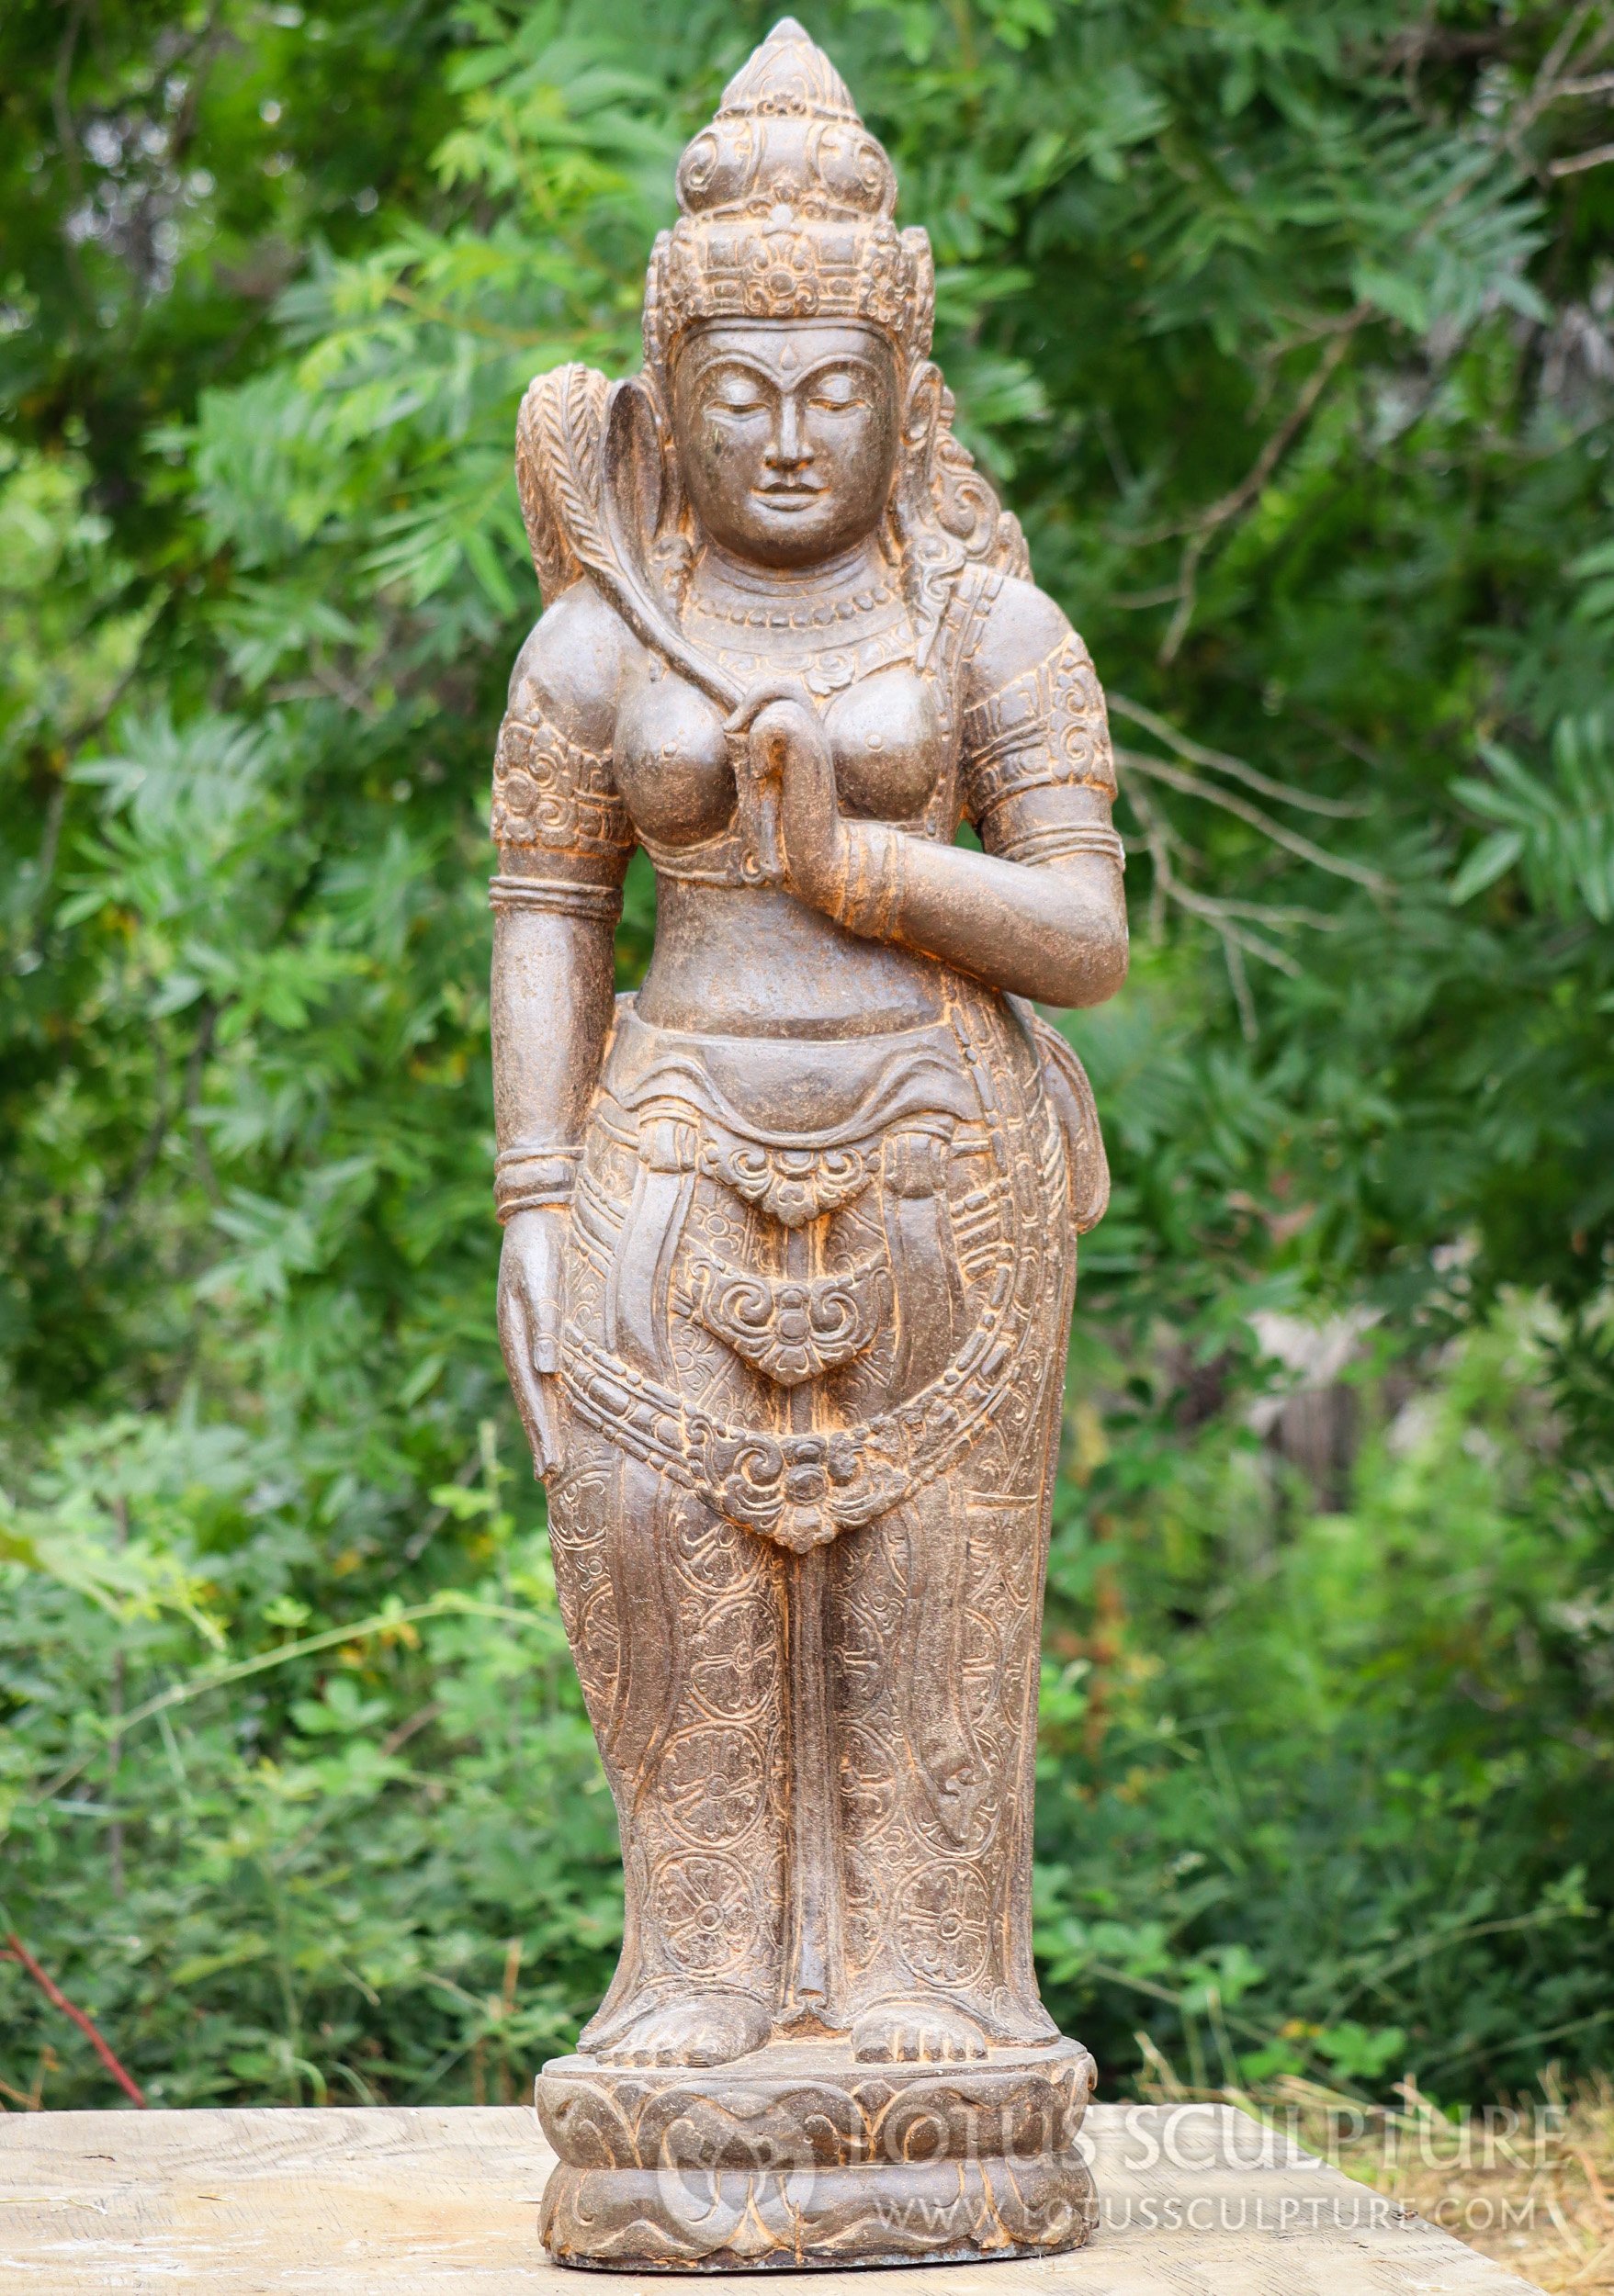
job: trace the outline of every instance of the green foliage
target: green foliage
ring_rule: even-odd
[[[1346,1512],[1302,1514],[1275,1536],[1261,1456],[1247,1435],[1223,1431],[1157,1468],[1147,1510],[1128,1500],[1131,1446],[1089,1458],[1061,1508],[1053,1571],[1057,1606],[1107,1580],[1107,1632],[1061,1666],[1055,1634],[1044,1711],[1039,1936],[1055,2001],[1102,2002],[1119,2034],[1138,2027],[1201,2084],[1304,2072],[1379,2090],[1412,2064],[1439,2094],[1470,2091],[1480,2075],[1523,2086],[1549,2055],[1606,2056],[1608,2043],[1606,1899],[1606,1803],[1587,1791],[1584,1589],[1607,1564],[1592,1524],[1567,1498],[1544,1384],[1552,1320],[1517,1301],[1450,1348],[1440,1378],[1370,1431]]]
[[[1538,909],[1574,921],[1583,909],[1599,925],[1614,924],[1614,771],[1608,754],[1606,721],[1599,715],[1558,720],[1552,741],[1552,780],[1543,782],[1501,744],[1484,740],[1479,748],[1495,778],[1489,782],[1462,780],[1453,788],[1483,818],[1504,824],[1469,855],[1451,884],[1450,899],[1460,905],[1518,865]]]
[[[1371,2089],[1409,2064],[1452,2095],[1607,2051],[1614,1675],[1614,783],[1609,759],[1609,169],[1574,163],[1602,141],[1608,9],[1164,6],[1152,0],[874,0],[803,11],[852,81],[937,250],[939,347],[967,434],[1027,523],[1040,575],[1084,630],[1112,693],[1134,894],[1134,978],[1115,1006],[1072,1023],[1106,1115],[1116,1201],[1087,1253],[1051,1581],[1038,1930],[1051,1999],[1120,2074],[1145,2041],[1211,2080],[1303,2069]],[[597,1996],[616,1945],[613,1825],[570,1670],[492,1334],[483,805],[503,679],[536,605],[509,467],[514,406],[530,374],[563,357],[632,367],[644,254],[671,211],[672,160],[766,23],[755,9],[403,0],[61,9],[25,0],[0,25],[0,851],[1,1201],[0,1908],[161,2099],[511,2094]],[[1287,1377],[1262,1345],[1280,1317],[1356,1331],[1357,1458],[1308,1482],[1261,1440]],[[51,2103],[106,2101],[95,2061],[13,1966],[0,1964],[0,2082],[25,2095],[49,2043]],[[636,862],[619,955],[630,980],[648,953],[654,892]]]

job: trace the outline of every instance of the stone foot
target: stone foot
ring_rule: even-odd
[[[770,2038],[771,2020],[768,2010],[749,1996],[735,1993],[716,1993],[647,2008],[595,2054],[602,2063],[638,2065],[709,2067],[727,2064],[761,2047]]]
[[[913,2064],[961,2062],[987,2057],[987,2035],[974,2019],[945,2002],[911,2000],[879,2003],[858,2019],[852,2031],[852,2054],[857,2063],[891,2062]]]

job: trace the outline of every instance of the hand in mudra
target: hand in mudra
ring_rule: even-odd
[[[567,1217],[564,1208],[546,1206],[514,1212],[504,1227],[497,1291],[497,1322],[503,1356],[532,1449],[536,1476],[545,1480],[559,1465],[558,1392],[561,1264]]]
[[[786,888],[817,907],[832,908],[839,897],[846,872],[847,828],[839,810],[832,756],[824,727],[805,688],[796,680],[778,680],[755,687],[728,721],[730,729],[749,737],[746,769],[763,805],[776,804]]]

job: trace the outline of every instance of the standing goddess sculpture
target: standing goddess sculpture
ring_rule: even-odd
[[[679,166],[680,220],[651,255],[642,376],[615,386],[581,366],[540,377],[521,410],[517,471],[546,611],[516,663],[494,771],[493,998],[502,1343],[547,1496],[559,1599],[621,1821],[626,1919],[617,1975],[574,2056],[545,2069],[538,2108],[560,2159],[545,2200],[544,2236],[560,2257],[630,2268],[851,2263],[1057,2249],[1086,2235],[1091,2189],[1075,2143],[1092,2066],[1040,2005],[1030,1951],[1029,1875],[1040,1615],[1078,1234],[1103,1210],[1104,1156],[1080,1067],[1025,1002],[1092,1005],[1123,980],[1127,936],[1104,704],[1083,644],[1030,578],[1022,538],[951,434],[951,400],[929,355],[933,271],[924,232],[894,228],[895,177],[827,58],[787,19],[750,60]],[[655,954],[638,996],[613,999],[613,929],[636,843],[659,881]]]

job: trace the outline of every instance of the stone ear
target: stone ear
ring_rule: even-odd
[[[942,411],[943,384],[939,367],[928,358],[916,364],[909,379],[903,408],[902,435],[905,452],[910,459],[927,461],[932,452]]]
[[[675,604],[687,581],[694,548],[693,519],[682,480],[672,431],[666,371],[648,362],[641,374],[616,387],[627,397],[612,435],[618,440],[610,462],[612,483],[623,487],[622,519],[641,560]]]
[[[626,534],[631,537],[641,563],[648,561],[660,523],[664,480],[663,429],[653,395],[641,377],[634,377],[617,384],[612,390],[605,442],[605,477]]]
[[[899,533],[912,542],[933,514],[934,478],[938,445],[944,422],[945,392],[942,373],[932,360],[917,361],[908,377],[902,407],[899,457],[892,492],[891,514]]]

